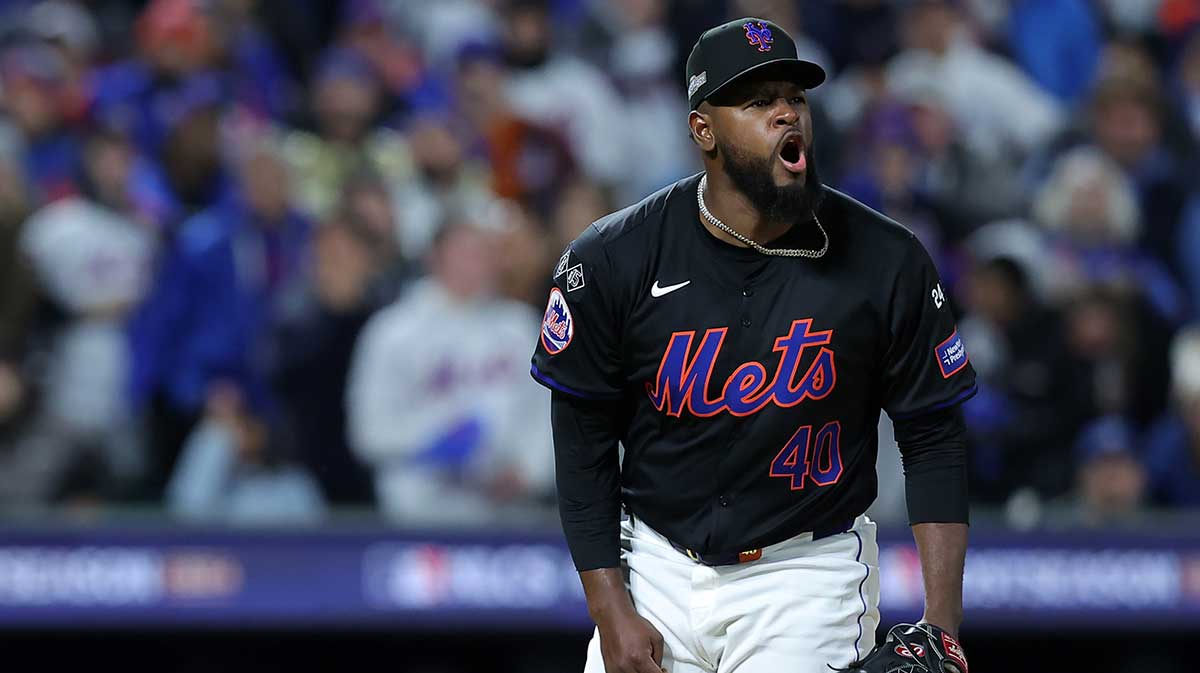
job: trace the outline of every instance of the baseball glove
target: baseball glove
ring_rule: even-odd
[[[848,667],[834,670],[846,673],[969,673],[964,651],[956,639],[938,627],[925,623],[913,624],[898,624],[890,629],[883,643],[870,652],[865,658],[851,663]]]

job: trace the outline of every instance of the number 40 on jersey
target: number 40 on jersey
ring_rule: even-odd
[[[802,490],[810,479],[816,486],[828,486],[837,482],[843,470],[840,452],[840,421],[831,421],[822,426],[814,435],[812,425],[801,426],[772,461],[770,476],[791,479],[791,490]]]

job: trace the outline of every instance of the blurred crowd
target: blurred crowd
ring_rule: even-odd
[[[1200,506],[1200,176],[1200,0],[288,0],[11,0],[0,4],[0,508],[7,512],[101,513],[112,507],[150,506],[190,520],[240,523],[317,521],[339,510],[377,511],[404,525],[486,524],[510,516],[553,515],[553,467],[545,392],[527,372],[552,266],[566,244],[594,220],[700,168],[687,132],[683,61],[701,30],[738,15],[765,16],[784,26],[831,80],[811,94],[820,174],[829,183],[912,228],[935,257],[980,380],[980,394],[964,406],[972,438],[972,496],[978,503],[1001,507],[1015,525],[1136,523],[1148,509]],[[886,418],[882,419],[880,519],[904,520],[901,478]]]

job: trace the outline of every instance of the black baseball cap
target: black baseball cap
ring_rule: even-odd
[[[826,80],[826,73],[819,65],[799,58],[795,42],[781,27],[770,21],[752,17],[746,17],[717,26],[702,33],[691,51],[686,66],[687,88],[690,107],[693,111],[704,101],[726,85],[745,74],[766,66],[781,68],[806,90],[814,88]]]

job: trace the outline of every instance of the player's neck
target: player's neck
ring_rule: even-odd
[[[712,171],[707,174],[707,188],[704,194],[705,204],[711,214],[725,224],[744,236],[760,244],[765,244],[784,234],[793,226],[792,222],[767,221],[744,193],[737,189],[725,175],[718,171]],[[716,227],[701,216],[701,221],[706,229],[719,240],[741,247],[748,247],[734,237]]]

